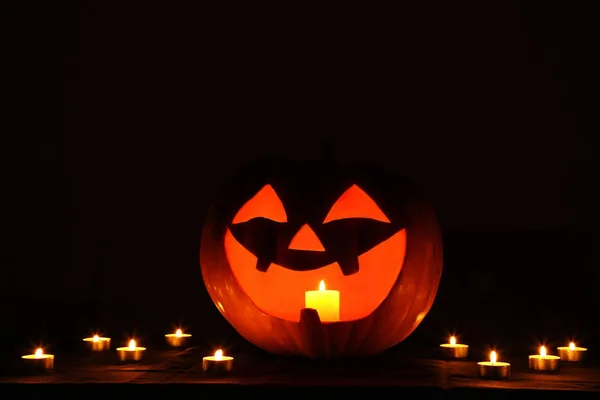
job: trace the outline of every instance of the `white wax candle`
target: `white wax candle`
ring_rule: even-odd
[[[340,320],[340,292],[335,290],[325,290],[325,284],[322,279],[319,286],[319,290],[305,292],[305,308],[311,308],[317,310],[320,318],[321,322],[336,322]]]

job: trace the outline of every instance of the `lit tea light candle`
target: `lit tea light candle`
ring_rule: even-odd
[[[50,354],[44,354],[42,348],[39,348],[32,354],[21,356],[29,370],[39,372],[52,370],[54,366],[54,355]]]
[[[560,357],[553,355],[548,355],[547,351],[545,346],[540,346],[540,355],[529,355],[529,368],[537,371],[552,372],[557,372],[560,367]]]
[[[588,349],[580,347],[577,347],[574,342],[571,342],[568,347],[559,347],[557,348],[561,361],[572,362],[577,362],[581,361],[584,353]]]
[[[335,290],[325,290],[325,282],[321,279],[319,286],[319,290],[305,292],[305,308],[311,308],[317,310],[321,322],[338,322],[340,319],[340,292]]]
[[[110,348],[111,339],[106,337],[101,337],[98,335],[94,335],[93,337],[85,338],[82,340],[89,346],[92,351],[102,351],[109,350]]]
[[[484,379],[492,379],[497,380],[510,379],[510,363],[497,361],[497,354],[494,350],[490,354],[490,361],[486,361],[478,362],[479,378]]]
[[[167,334],[165,336],[170,346],[175,347],[180,347],[184,344],[186,343],[187,339],[193,335],[189,334],[183,333],[181,329],[177,329],[175,333]]]
[[[131,339],[129,342],[128,347],[121,347],[117,348],[117,352],[120,362],[136,362],[142,359],[145,353],[146,349],[145,347],[138,347],[135,340]]]
[[[468,354],[468,350],[469,346],[464,344],[457,344],[455,336],[451,336],[448,343],[441,344],[440,346],[444,356],[447,358],[466,358]]]
[[[232,370],[233,362],[234,358],[229,356],[224,356],[223,351],[220,349],[215,352],[214,356],[209,356],[203,357],[202,370],[208,374],[213,374],[217,375],[227,373]]]

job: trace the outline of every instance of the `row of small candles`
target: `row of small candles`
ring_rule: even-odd
[[[557,347],[558,355],[549,355],[545,346],[541,346],[539,354],[529,356],[529,368],[536,371],[551,372],[558,372],[560,367],[560,361],[573,362],[579,362],[587,348],[577,347],[574,342],[570,342],[569,346]],[[499,362],[496,351],[491,351],[489,361],[477,362],[479,377],[483,379],[510,379],[510,363],[506,362]],[[441,344],[440,346],[446,358],[455,359],[462,359],[467,357],[469,345],[463,344],[456,343],[456,338],[452,335],[448,343]]]
[[[555,372],[559,370],[561,360],[568,362],[579,362],[587,349],[576,346],[573,341],[567,346],[557,348],[559,355],[548,355],[546,347],[541,346],[539,355],[529,355],[529,368],[536,371]],[[491,351],[489,361],[478,362],[479,377],[485,379],[510,379],[510,362],[499,362],[496,351]],[[211,356],[203,357],[202,370],[209,373],[221,373],[231,371],[233,364],[233,357],[223,355],[223,351],[219,349]],[[36,370],[51,370],[54,366],[54,355],[44,353],[42,348],[38,348],[35,353],[22,356],[26,363]],[[137,346],[135,339],[131,339],[126,347],[120,347],[116,349],[119,362],[139,362],[144,356],[147,348]],[[441,344],[440,346],[446,358],[455,359],[465,359],[468,355],[469,345],[457,343],[456,337],[452,336],[448,343]],[[82,339],[92,351],[105,351],[110,349],[111,338],[95,336]],[[177,329],[175,333],[165,334],[168,344],[172,347],[183,347],[192,334],[183,333],[181,329]]]
[[[233,363],[233,357],[223,355],[223,351],[219,349],[211,356],[203,357],[203,361],[202,365],[203,371],[215,373],[231,371]],[[38,370],[52,370],[54,367],[54,355],[44,353],[42,348],[38,348],[33,354],[25,355],[21,357],[31,369]],[[137,362],[143,359],[147,349],[143,347],[138,346],[135,339],[131,339],[126,347],[118,347],[116,350],[119,361],[125,363]],[[94,335],[94,336],[83,339],[91,351],[98,352],[110,350],[111,338]],[[166,334],[165,336],[168,344],[172,347],[181,347],[185,345],[188,340],[192,335],[187,333],[183,333],[181,329],[177,329],[174,333]]]

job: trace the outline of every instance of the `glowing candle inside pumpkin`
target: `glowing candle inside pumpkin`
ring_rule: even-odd
[[[326,290],[324,281],[321,279],[319,286],[319,290],[305,292],[305,308],[311,308],[317,310],[320,318],[321,322],[336,322],[340,320],[340,292],[335,290]]]

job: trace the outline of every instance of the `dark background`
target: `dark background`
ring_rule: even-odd
[[[200,230],[211,196],[227,176],[248,162],[269,154],[298,159],[319,158],[323,140],[330,141],[341,163],[369,162],[404,173],[427,191],[436,208],[444,234],[445,266],[435,307],[408,341],[435,347],[454,330],[472,345],[531,350],[542,340],[561,345],[570,337],[600,349],[598,244],[597,177],[592,166],[595,94],[592,88],[595,31],[586,2],[441,2],[390,8],[344,4],[329,9],[320,4],[287,9],[272,5],[228,5],[221,8],[201,2],[157,2],[87,1],[14,4],[14,13],[3,13],[7,98],[2,139],[3,186],[1,282],[3,346],[17,353],[41,340],[56,352],[96,328],[121,341],[134,332],[148,342],[181,322],[207,345],[241,342],[212,304],[204,288],[198,261]]]

